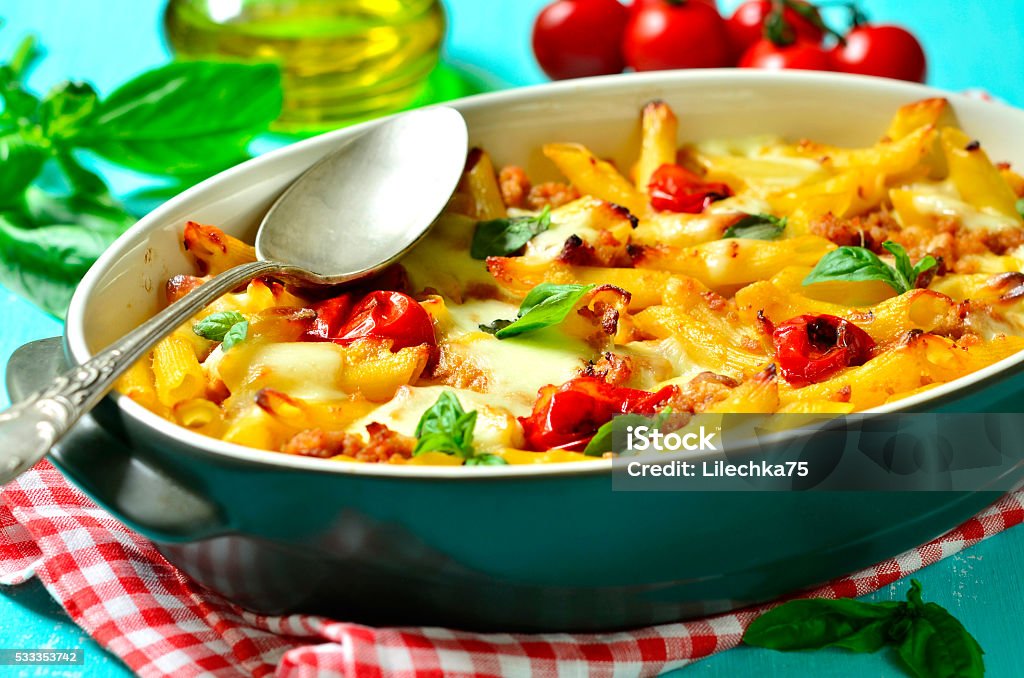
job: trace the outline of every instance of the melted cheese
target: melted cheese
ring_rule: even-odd
[[[965,227],[972,230],[997,231],[1013,228],[1020,228],[1019,222],[989,208],[978,208],[963,201],[952,183],[948,182],[929,184],[915,184],[906,188],[913,196],[912,203],[914,208],[918,213],[939,217],[954,217]]]

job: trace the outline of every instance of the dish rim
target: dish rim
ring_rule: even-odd
[[[289,469],[404,479],[494,479],[605,474],[612,470],[612,459],[597,459],[587,462],[541,463],[499,466],[418,466],[365,463],[311,458],[248,447],[199,434],[157,415],[125,395],[113,391],[108,394],[122,414],[168,438],[176,439],[192,450],[253,464]],[[624,74],[547,83],[472,96],[441,104],[465,111],[497,107],[509,101],[559,95],[582,90],[632,90],[646,87],[668,87],[684,81],[690,83],[731,81],[738,87],[755,81],[808,86],[841,83],[853,88],[904,94],[909,98],[945,97],[955,104],[1004,109],[1004,115],[1024,116],[1024,111],[997,101],[986,101],[920,84],[867,76],[809,71],[770,71],[739,69],[698,69]],[[383,118],[318,135],[260,155],[207,179],[172,198],[130,227],[96,260],[75,291],[68,309],[64,335],[71,358],[79,364],[95,355],[87,346],[84,323],[85,304],[110,265],[183,204],[214,186],[258,165],[271,165],[312,147],[348,137],[388,118]],[[1024,350],[983,369],[898,402],[866,410],[858,414],[882,414],[910,410],[957,394],[1024,362]],[[710,457],[710,453],[694,452],[689,458],[698,461]]]

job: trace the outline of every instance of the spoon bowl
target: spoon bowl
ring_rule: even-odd
[[[271,207],[261,223],[256,239],[257,261],[239,265],[216,276],[160,312],[85,363],[59,375],[49,385],[0,413],[0,486],[29,469],[59,441],[83,415],[97,405],[118,378],[157,343],[218,297],[259,276],[270,276],[302,286],[332,285],[354,281],[374,274],[398,259],[423,238],[454,192],[463,171],[469,136],[461,114],[450,108],[439,107],[415,111],[381,121],[339,147],[297,179]]]

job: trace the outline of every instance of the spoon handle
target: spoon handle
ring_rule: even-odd
[[[30,468],[50,450],[82,416],[96,406],[120,376],[158,342],[214,300],[249,280],[284,268],[275,262],[256,261],[232,268],[214,277],[162,311],[83,364],[72,368],[55,378],[49,385],[0,413],[0,487]]]

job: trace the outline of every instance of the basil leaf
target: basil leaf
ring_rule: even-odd
[[[99,232],[110,242],[135,223],[135,219],[129,214],[109,195],[78,194],[68,195],[57,195],[43,190],[35,186],[31,186],[25,191],[23,207],[24,212],[34,224],[72,224]]]
[[[818,649],[828,647],[840,647],[856,652],[876,652],[887,643],[887,626],[898,619],[906,604],[895,602],[869,603],[846,599],[831,600],[817,599],[806,599],[787,602],[759,617],[747,629],[743,641],[749,645],[784,651]]]
[[[470,249],[470,254],[474,259],[483,260],[490,256],[506,256],[517,252],[534,237],[550,228],[550,208],[546,206],[540,215],[491,220],[477,223]]]
[[[617,425],[621,427],[632,426],[648,426],[655,429],[661,429],[671,412],[671,408],[667,408],[655,417],[633,414],[625,414],[616,416],[611,420],[602,425],[583,451],[584,455],[598,457],[608,452],[623,452],[614,449],[613,436],[614,427]]]
[[[13,74],[17,81],[22,82],[31,72],[43,56],[43,50],[39,47],[37,38],[33,35],[29,35],[21,40],[10,60],[9,66]]]
[[[428,451],[437,451],[467,459],[474,457],[474,449],[472,444],[477,415],[475,410],[468,413],[464,411],[456,396],[449,391],[445,391],[439,397],[436,403],[423,414],[414,433],[418,440],[413,452],[414,456]]]
[[[228,334],[235,326],[245,322],[245,317],[238,311],[225,311],[212,314],[200,320],[193,325],[193,332],[199,336],[214,341],[225,341]]]
[[[787,217],[780,218],[766,214],[750,214],[742,218],[726,230],[722,237],[726,239],[736,238],[741,239],[766,240],[774,240],[778,238],[784,233],[787,223]]]
[[[938,262],[932,256],[926,256],[914,267],[904,248],[896,242],[886,241],[883,245],[895,258],[895,267],[888,265],[872,252],[862,247],[844,246],[830,252],[823,257],[803,282],[804,286],[824,282],[841,280],[848,281],[861,281],[880,280],[891,286],[898,294],[902,294],[914,288],[920,275],[937,266]]]
[[[984,676],[983,650],[971,634],[946,609],[935,603],[923,603],[921,595],[921,584],[914,579],[907,594],[908,608],[906,630],[897,638],[901,640],[897,647],[900,658],[913,675],[925,678],[971,678]]]
[[[18,132],[0,136],[0,207],[10,207],[18,204],[24,191],[40,173],[48,156],[48,151],[35,143],[31,142]]]
[[[227,351],[246,339],[248,330],[248,321],[244,320],[231,326],[223,336],[222,347],[222,351]]]
[[[480,454],[466,460],[465,465],[468,466],[492,466],[507,465],[508,463],[505,459],[497,455],[491,454]]]
[[[1024,218],[1024,198],[1020,198],[1016,203],[1016,209],[1023,220]]]
[[[26,297],[54,316],[63,318],[73,292],[79,280],[113,239],[110,234],[70,224],[58,224],[35,227],[28,227],[24,216],[8,213],[0,216],[0,282]]]
[[[564,321],[575,305],[587,292],[594,289],[595,285],[560,285],[549,283],[542,283],[531,290],[522,303],[516,320],[495,330],[494,335],[499,339],[504,339],[558,324]],[[484,331],[488,331],[488,326],[480,326]],[[495,321],[500,324],[506,321]]]
[[[216,171],[231,165],[246,157],[246,148],[255,135],[264,131],[281,112],[282,100],[281,75],[278,67],[271,64],[252,65],[199,61],[171,63],[143,74],[116,89],[89,119],[89,124],[78,130],[69,140],[79,146],[87,147],[110,161],[144,172],[175,175]]]
[[[489,324],[483,324],[479,325],[479,329],[489,334],[495,335],[499,331],[513,324],[516,321],[503,319],[498,319]]]
[[[43,99],[40,109],[40,123],[45,135],[54,140],[72,136],[82,127],[86,125],[99,106],[99,98],[95,89],[89,83],[71,82],[64,82],[53,90]]]

